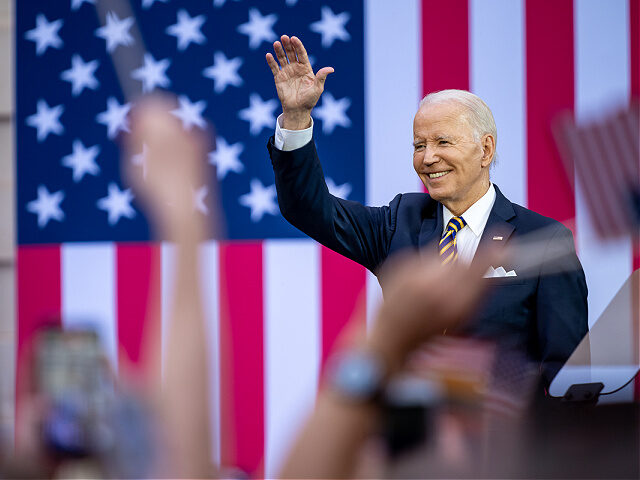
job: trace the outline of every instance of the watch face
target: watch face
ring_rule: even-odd
[[[331,386],[341,394],[349,398],[356,400],[368,400],[372,399],[380,392],[382,384],[383,372],[382,364],[376,356],[368,352],[362,351],[352,351],[342,354],[333,360],[330,369],[330,380]]]

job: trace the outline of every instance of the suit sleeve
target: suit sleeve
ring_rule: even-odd
[[[367,207],[357,202],[341,199],[330,194],[326,185],[314,141],[294,151],[281,151],[275,148],[272,136],[268,143],[268,148],[274,169],[279,208],[284,218],[291,224],[323,245],[349,258],[375,272],[388,254],[390,240],[395,230],[397,211],[402,195],[397,195],[388,207]]]
[[[584,272],[575,251],[573,236],[570,230],[560,224],[558,229],[551,237],[547,251],[560,249],[571,252],[560,259],[550,259],[544,262],[542,267],[537,294],[537,326],[538,340],[542,356],[542,375],[548,385],[553,378],[568,359],[588,330],[587,287]]]

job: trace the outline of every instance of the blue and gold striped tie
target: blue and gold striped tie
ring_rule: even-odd
[[[439,243],[439,254],[442,260],[443,265],[456,261],[458,256],[456,238],[457,232],[461,230],[466,225],[466,221],[461,217],[452,217],[449,221],[446,228],[445,233]]]

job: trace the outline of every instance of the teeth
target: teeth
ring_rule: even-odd
[[[450,172],[446,171],[448,172],[442,172],[429,174],[429,178],[434,179],[432,178],[437,178],[441,177],[445,175]]]

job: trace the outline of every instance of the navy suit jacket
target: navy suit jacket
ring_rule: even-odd
[[[539,230],[548,242],[567,247],[573,253],[559,261],[541,259],[539,273],[533,276],[486,279],[492,286],[467,328],[467,333],[477,337],[492,339],[524,352],[532,359],[541,363],[545,379],[548,383],[568,358],[587,331],[587,288],[583,270],[576,255],[571,231],[558,222],[510,202],[496,186],[496,199],[477,249],[485,248],[494,236],[502,236],[505,244],[511,239]],[[272,136],[268,145],[274,171],[280,209],[285,219],[318,242],[366,267],[375,274],[390,255],[406,249],[437,249],[437,243],[443,231],[443,206],[425,193],[398,194],[386,207],[368,207],[356,202],[333,197],[328,191],[314,142],[290,152],[279,151],[274,145]],[[513,264],[503,265],[507,271],[519,269],[517,259]],[[379,278],[384,293],[384,278]]]

